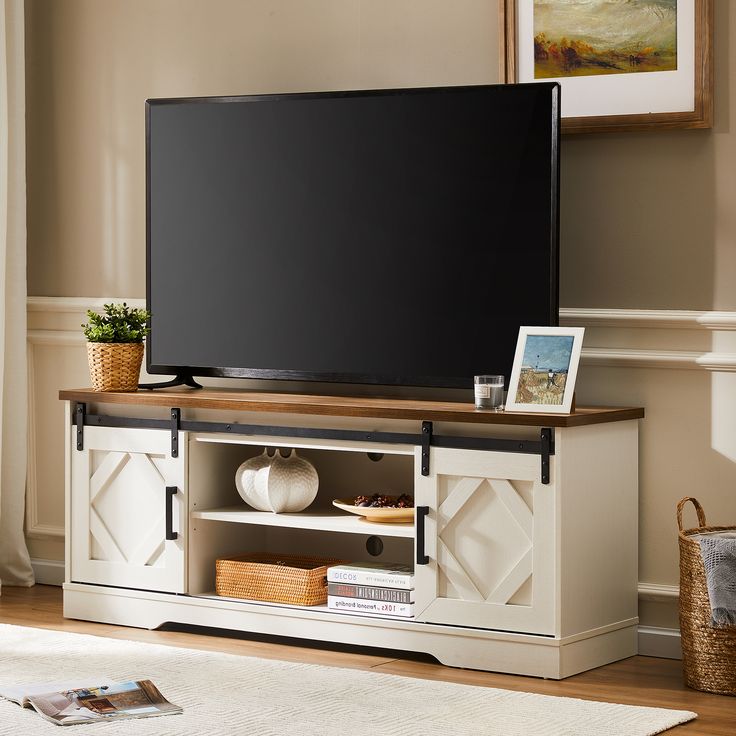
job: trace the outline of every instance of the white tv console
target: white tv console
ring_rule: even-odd
[[[447,665],[560,679],[637,653],[638,419],[645,415],[641,408],[580,408],[568,415],[481,412],[463,403],[189,389],[135,393],[98,393],[85,389],[59,392],[67,407],[65,617],[154,629],[168,622],[430,653]],[[214,592],[215,561],[219,556],[258,551],[415,563],[416,591],[415,618],[402,619],[340,614],[321,607],[302,607],[220,598]],[[320,474],[320,491],[313,505],[300,514],[278,514],[252,510],[239,499],[234,482],[235,468],[265,446],[294,447],[314,464]],[[374,492],[414,493],[417,508],[415,524],[375,524],[335,510],[331,499]]]

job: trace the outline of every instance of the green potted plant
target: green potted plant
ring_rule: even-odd
[[[103,315],[88,309],[87,314],[89,321],[81,326],[87,339],[88,359],[92,383],[94,391],[137,391],[139,376],[144,349],[143,342],[149,331],[147,323],[151,316],[148,310],[128,307],[125,301],[121,304],[105,304]]]

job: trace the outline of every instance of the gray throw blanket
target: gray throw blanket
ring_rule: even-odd
[[[703,536],[699,539],[701,554],[704,563],[708,591],[712,613],[712,624],[717,625],[736,625],[736,538],[732,533],[721,536]]]

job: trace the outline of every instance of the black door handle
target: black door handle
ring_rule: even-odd
[[[416,565],[427,565],[429,562],[429,558],[425,551],[425,519],[429,512],[429,506],[417,506],[415,510],[416,516]]]
[[[178,533],[173,530],[173,496],[178,493],[178,487],[167,486],[166,489],[165,525],[166,526],[165,537],[166,540],[176,540],[178,537]]]

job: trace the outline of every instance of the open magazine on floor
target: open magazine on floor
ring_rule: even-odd
[[[58,725],[71,725],[84,723],[156,716],[181,713],[182,709],[166,700],[150,679],[124,682],[103,682],[94,686],[85,685],[78,682],[65,682],[0,687],[0,696],[22,706],[35,709],[41,716]]]

